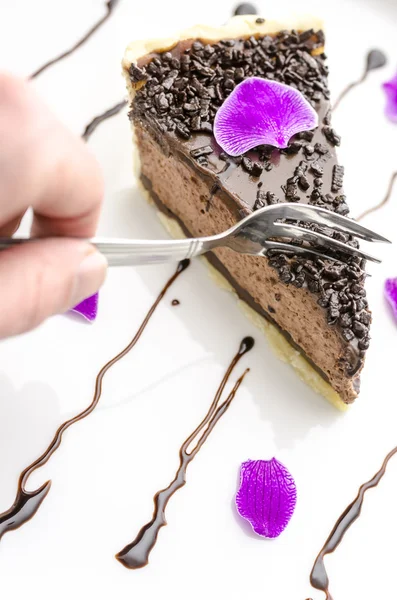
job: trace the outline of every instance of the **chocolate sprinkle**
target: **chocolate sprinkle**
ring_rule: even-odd
[[[334,165],[333,169],[332,180],[332,188],[331,188],[333,192],[337,192],[343,187],[344,167],[340,165]]]
[[[340,136],[336,134],[335,130],[332,127],[328,126],[324,126],[323,128],[323,132],[325,136],[330,143],[335,146],[339,146],[341,141],[341,140]]]
[[[195,149],[191,151],[191,156],[194,158],[199,158],[199,157],[211,154],[212,152],[213,151],[211,146],[208,145],[206,146]]]
[[[254,211],[269,205],[272,205],[278,203],[279,201],[275,195],[274,193],[258,190],[255,203],[253,209]]]
[[[147,66],[131,65],[129,73],[133,84],[138,85],[139,92],[136,97],[133,109],[136,115],[141,114],[154,121],[162,131],[174,131],[183,139],[189,139],[194,131],[212,133],[212,126],[217,110],[239,81],[251,76],[262,76],[293,85],[305,94],[309,101],[318,101],[322,98],[329,99],[329,93],[326,80],[327,70],[323,63],[323,57],[312,57],[310,52],[321,46],[323,39],[322,32],[311,32],[309,36],[297,33],[281,32],[274,37],[266,36],[257,39],[253,36],[246,41],[225,40],[213,45],[204,45],[197,40],[177,59],[169,52],[157,55]],[[313,132],[304,132],[290,142],[286,154],[295,154],[303,148],[308,155],[315,148],[305,145],[313,136]],[[257,163],[252,167],[247,156],[242,166],[255,176],[259,176],[265,166]],[[336,143],[337,135],[333,131],[329,134]],[[272,168],[266,163],[266,169]],[[146,81],[142,88],[141,83]]]
[[[244,169],[254,177],[256,177],[260,176],[263,170],[263,166],[261,163],[257,162],[253,162],[250,158],[246,157],[243,157],[242,161],[242,165]]]

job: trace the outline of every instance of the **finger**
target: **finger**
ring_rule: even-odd
[[[11,237],[17,230],[18,229],[24,214],[21,214],[8,223],[0,227],[0,237]]]
[[[106,272],[106,259],[90,245],[81,241],[60,238],[40,240],[5,250],[0,252],[0,276],[3,292],[0,296],[0,337],[15,335],[29,330],[37,326],[46,318],[57,313],[63,313],[96,292],[103,283]]]
[[[7,140],[0,155],[0,227],[16,218],[32,205],[36,216],[33,223],[33,230],[36,235],[58,234],[84,237],[93,235],[96,227],[103,194],[103,182],[99,166],[86,145],[79,137],[73,135],[63,124],[59,122],[35,92],[31,83],[4,73],[0,75],[0,139]]]

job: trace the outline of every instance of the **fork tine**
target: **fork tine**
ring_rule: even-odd
[[[381,262],[379,259],[347,244],[329,237],[323,234],[302,228],[298,226],[281,223],[274,223],[269,234],[273,237],[289,237],[293,239],[302,240],[317,243],[326,248],[342,252],[352,256],[356,256],[377,263]]]
[[[318,207],[305,204],[287,203],[274,205],[275,212],[279,211],[281,216],[276,218],[294,219],[306,222],[314,222],[329,227],[338,229],[345,233],[353,235],[361,239],[372,242],[392,243],[388,239],[380,235],[375,232],[364,227],[358,223],[348,218],[323,208]]]
[[[334,256],[330,255],[324,254],[316,250],[306,247],[298,246],[294,246],[290,244],[280,242],[266,241],[265,244],[266,244],[264,252],[262,253],[266,256],[267,250],[280,250],[284,252],[291,253],[291,250],[295,255],[304,256],[312,259],[316,258],[320,258],[324,260],[329,260],[343,262],[339,257],[339,259]]]

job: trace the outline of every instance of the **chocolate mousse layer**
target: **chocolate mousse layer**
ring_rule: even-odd
[[[182,226],[186,235],[196,236],[213,235],[226,229],[257,208],[279,202],[302,202],[324,207],[344,215],[349,211],[343,191],[343,168],[338,164],[335,149],[341,140],[332,127],[323,32],[311,29],[270,32],[263,19],[235,17],[232,24],[219,29],[219,41],[201,36],[180,39],[169,45],[143,45],[151,50],[131,63],[131,46],[124,64],[132,97],[130,117],[134,125],[141,162],[141,179],[160,209],[173,215]],[[357,395],[360,371],[369,341],[370,316],[364,291],[365,274],[363,261],[353,258],[347,263],[304,259],[275,252],[269,259],[240,255],[225,247],[214,251],[211,260],[250,306],[277,325],[291,343],[300,349],[346,403],[352,402]],[[317,130],[296,135],[284,151],[263,145],[237,158],[226,155],[217,145],[212,133],[214,117],[220,105],[239,82],[250,76],[264,77],[295,86],[313,105],[320,116]],[[320,228],[322,232],[349,242],[348,236]],[[235,35],[240,23],[245,34],[248,28],[251,35]]]

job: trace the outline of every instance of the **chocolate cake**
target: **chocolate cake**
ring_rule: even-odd
[[[126,50],[123,65],[131,100],[130,115],[140,159],[140,182],[173,234],[198,237],[219,233],[260,207],[279,202],[301,202],[323,207],[346,216],[349,210],[343,190],[344,168],[338,164],[335,151],[341,140],[331,124],[330,96],[322,23],[313,18],[279,22],[252,16],[237,16],[224,26],[217,28],[198,26],[168,39],[132,43]],[[355,400],[359,391],[359,376],[369,342],[370,315],[364,289],[365,265],[363,259],[351,258],[348,263],[299,258],[278,252],[266,259],[239,254],[222,247],[207,256],[218,277],[236,292],[244,308],[266,332],[277,352],[297,370],[302,378],[341,409]],[[214,140],[213,127],[216,112],[238,83],[252,76],[278,81],[298,89],[318,112],[318,128],[294,136],[284,150],[262,145],[235,158],[224,153]],[[322,228],[322,232],[349,243],[347,235]]]

